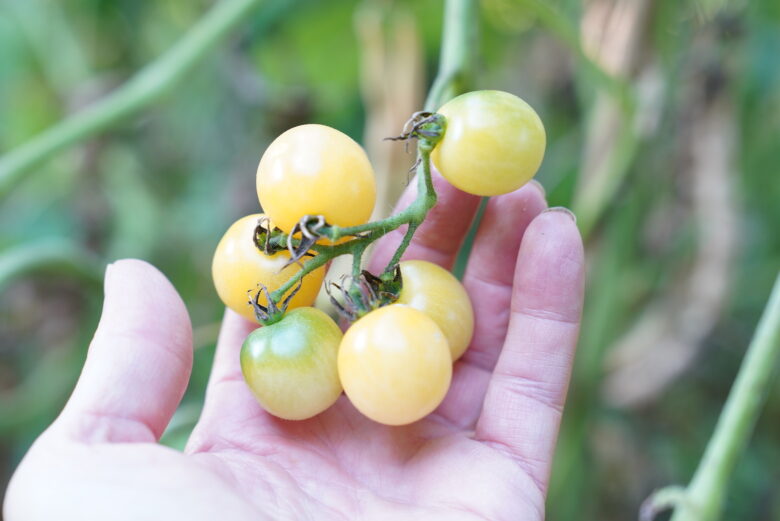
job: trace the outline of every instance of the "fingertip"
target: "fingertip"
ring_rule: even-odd
[[[78,383],[58,422],[69,433],[82,441],[143,442],[158,439],[183,396],[191,373],[193,355],[191,323],[185,305],[172,285],[162,273],[148,263],[133,259],[122,259],[107,266],[105,276],[105,294],[102,315]]]
[[[182,299],[167,277],[152,265],[145,261],[137,259],[121,259],[107,265],[104,281],[104,289],[105,295],[103,313],[98,331],[106,329],[123,331],[128,328],[169,332],[179,354],[191,364],[192,354],[192,328],[189,314]]]
[[[241,315],[228,308],[226,308],[223,318],[222,327],[220,333],[219,341],[220,345],[238,345],[242,344],[247,335],[256,329],[261,326],[254,322],[250,321]]]
[[[495,214],[494,220],[500,223],[504,215],[510,216],[509,223],[514,224],[520,223],[517,230],[524,232],[529,222],[541,213],[548,210],[545,191],[541,184],[535,180],[531,180],[520,188],[507,194],[491,197],[488,205],[492,207],[490,213]]]
[[[567,209],[556,207],[540,213],[529,225],[522,242],[515,272],[515,289],[517,298],[513,298],[512,307],[514,311],[522,311],[529,308],[553,310],[572,322],[578,320],[581,312],[584,283],[584,248],[581,236],[575,222],[574,214]]]
[[[560,206],[548,208],[544,211],[532,222],[531,226],[535,228],[534,233],[544,236],[546,240],[550,242],[552,247],[557,247],[562,249],[561,253],[568,253],[567,258],[580,264],[584,264],[584,247],[582,237],[576,223],[576,215],[567,208]]]
[[[213,364],[209,381],[209,389],[223,381],[241,380],[242,374],[240,363],[240,353],[244,342],[250,333],[261,326],[254,322],[250,321],[241,315],[226,307],[216,347]],[[207,392],[207,406],[210,399]]]
[[[546,200],[546,190],[543,185],[539,181],[534,178],[530,180],[526,185],[535,188],[540,194],[542,198],[542,199]]]
[[[219,432],[234,432],[237,427],[235,422],[241,424],[245,418],[254,418],[265,413],[253,396],[249,388],[244,381],[240,360],[240,353],[244,342],[248,335],[260,326],[228,308],[226,308],[223,318],[201,416],[189,440],[186,452],[197,452],[209,444],[214,437],[219,437]]]
[[[521,242],[529,225],[547,206],[542,190],[535,184],[528,183],[515,191],[490,198],[475,238],[470,260],[466,272],[466,280],[474,278],[511,285]]]
[[[558,246],[564,246],[570,249],[575,253],[583,250],[582,238],[576,223],[576,216],[570,209],[563,207],[551,207],[543,210],[531,223],[526,234],[528,240],[549,242]]]
[[[577,220],[576,214],[571,210],[565,207],[561,206],[557,206],[555,207],[551,207],[544,211],[555,214],[561,214],[566,216],[570,219],[576,224]]]

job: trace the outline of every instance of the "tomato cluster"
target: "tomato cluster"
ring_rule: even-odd
[[[332,317],[312,306],[324,280],[325,266],[306,272],[297,287],[287,283],[303,269],[298,253],[292,249],[260,247],[257,230],[262,229],[267,241],[273,232],[302,245],[301,217],[316,216],[329,227],[353,227],[368,223],[377,196],[373,169],[363,149],[345,134],[326,126],[313,124],[294,127],[273,140],[260,161],[256,176],[258,199],[265,213],[242,217],[229,228],[215,250],[212,271],[216,290],[224,304],[247,318],[265,324],[246,338],[239,357],[244,378],[260,404],[271,414],[289,420],[307,419],[329,408],[344,391],[356,408],[369,418],[390,426],[411,423],[432,412],[446,396],[452,375],[452,364],[467,350],[474,328],[472,304],[462,284],[448,271],[433,263],[417,260],[400,262],[395,271],[393,290],[383,290],[387,277],[368,276],[378,287],[367,291],[365,286],[344,288],[346,297],[358,290],[363,307],[344,334]],[[457,97],[438,110],[446,119],[446,130],[430,157],[443,176],[459,189],[482,195],[493,195],[513,191],[532,177],[541,163],[545,144],[544,128],[534,110],[514,95],[496,91],[478,91]],[[309,257],[326,254],[315,245],[348,243],[331,234],[332,242],[318,236],[302,248]],[[276,310],[262,315],[259,310]]]

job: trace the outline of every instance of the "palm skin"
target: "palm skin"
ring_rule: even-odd
[[[269,416],[254,400],[241,375],[238,358],[241,343],[254,326],[232,312],[226,312],[202,415],[183,453],[156,444],[178,404],[189,379],[192,357],[191,328],[185,307],[164,276],[145,263],[133,260],[116,262],[107,272],[104,312],[77,387],[59,418],[34,444],[12,479],[3,509],[6,521],[49,519],[328,520],[542,520],[549,470],[576,342],[582,298],[582,246],[574,222],[565,211],[546,211],[543,193],[533,183],[513,193],[491,199],[476,238],[473,254],[464,279],[476,309],[475,338],[465,356],[456,363],[451,390],[438,411],[421,421],[405,427],[385,427],[362,417],[343,396],[329,411],[304,422],[289,422]],[[404,257],[425,259],[449,267],[476,209],[479,199],[449,187],[436,178],[439,201]],[[400,239],[401,231],[389,235],[377,245],[369,269],[381,269]],[[412,187],[399,204],[407,204],[414,196]]]

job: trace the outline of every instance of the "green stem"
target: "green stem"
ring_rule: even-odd
[[[406,232],[398,248],[384,270],[382,275],[385,276],[389,274],[392,274],[395,267],[400,261],[403,254],[409,245],[418,226],[418,223],[410,223]]]
[[[141,71],[121,87],[100,101],[60,122],[26,143],[0,158],[0,198],[4,197],[13,185],[21,179],[23,175],[64,149],[99,132],[145,107],[167,92],[236,25],[245,20],[248,13],[259,4],[261,0],[221,0],[205,16],[187,32],[181,40],[164,54]]]
[[[405,224],[415,229],[423,222],[429,210],[435,205],[437,198],[431,179],[430,156],[433,146],[429,141],[419,140],[418,145],[418,154],[421,159],[417,169],[418,193],[416,198],[408,208],[401,212],[385,219],[356,226],[343,228],[335,226],[326,227],[319,231],[333,241],[349,235],[363,234],[361,236],[333,246],[315,245],[312,249],[316,251],[317,255],[303,263],[302,268],[283,285],[271,294],[271,298],[277,302],[305,275],[324,265],[330,260],[340,255],[349,254],[359,258],[367,246],[389,232]],[[407,231],[406,244],[396,254],[399,258],[411,238]]]
[[[716,521],[720,516],[728,483],[740,456],[745,449],[771,385],[774,372],[780,360],[780,275],[778,275],[774,287],[736,379],[703,457],[685,494],[685,500],[679,502],[671,521]]]
[[[102,288],[104,267],[100,261],[88,252],[68,241],[57,239],[45,239],[40,241],[22,245],[0,252],[0,291],[8,284],[15,279],[30,273],[53,273],[59,275],[68,275],[78,279],[99,290]]]
[[[425,111],[433,112],[451,98],[469,89],[472,76],[472,68],[476,37],[476,29],[478,17],[477,4],[476,0],[447,0],[445,7],[441,53],[438,73],[433,83],[425,104]]]
[[[355,248],[352,254],[353,255],[352,268],[352,277],[355,278],[359,277],[361,273],[362,263],[362,256],[364,252],[367,245]]]
[[[271,293],[271,297],[275,302],[279,302],[285,294],[293,288],[301,278],[324,265],[332,259],[338,256],[351,253],[360,247],[364,248],[374,240],[371,236],[355,239],[333,246],[319,246],[315,249],[320,253],[304,262],[302,268],[278,289]]]

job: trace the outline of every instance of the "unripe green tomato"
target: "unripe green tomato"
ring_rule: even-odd
[[[337,353],[343,335],[336,323],[323,311],[310,307],[301,307],[288,312],[280,321],[253,331],[246,339],[241,349],[240,362],[245,380],[262,407],[275,416],[289,420],[301,420],[313,417],[331,406],[338,398],[342,391],[337,368]]]
[[[433,263],[421,260],[401,261],[400,266],[403,283],[403,287],[397,303],[408,305],[423,312],[435,321],[447,338],[453,361],[457,360],[468,347],[472,337],[474,326],[473,308],[468,294],[463,286],[454,275],[447,270]]]
[[[511,192],[521,187],[535,175],[543,159],[546,143],[545,131],[541,120],[532,107],[518,97],[502,91],[486,90],[467,93],[450,100],[437,111],[448,119],[445,135],[432,152],[432,161],[443,177],[456,187],[466,192],[482,196],[492,196]]]

